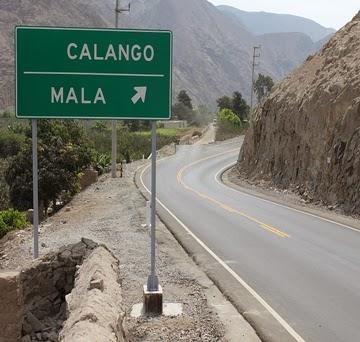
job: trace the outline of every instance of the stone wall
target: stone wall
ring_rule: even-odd
[[[36,261],[29,267],[23,270],[20,274],[23,297],[24,312],[22,330],[23,342],[38,341],[57,341],[59,332],[66,317],[66,309],[65,296],[70,293],[74,285],[75,273],[77,268],[97,245],[92,241],[83,238],[82,241],[76,244],[63,247],[56,253],[51,253]]]
[[[93,251],[76,273],[75,287],[70,294],[66,296],[68,318],[60,335],[60,341],[65,342],[89,342],[93,341],[120,342],[125,341],[124,337],[122,325],[124,314],[122,303],[121,290],[119,282],[119,262],[105,247],[101,246]]]
[[[12,342],[20,340],[21,336],[22,322],[23,313],[22,296],[20,289],[20,272],[6,272],[4,273],[0,273],[0,342]]]
[[[121,328],[123,313],[121,302],[121,291],[119,283],[119,273],[118,260],[104,247],[100,247],[92,241],[83,238],[81,242],[60,248],[58,252],[53,252],[35,261],[28,267],[19,272],[0,273],[0,342],[24,342],[41,341],[54,342],[59,341],[59,333],[62,329],[65,321],[69,316],[69,322],[65,323],[66,328],[62,334],[62,340],[68,342],[89,341],[124,341]],[[107,338],[81,340],[77,331],[91,330],[91,337],[98,333]],[[66,298],[68,302],[68,309],[67,311]],[[73,290],[75,282],[77,287]],[[83,261],[87,260],[82,267]]]

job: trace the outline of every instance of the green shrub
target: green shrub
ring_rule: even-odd
[[[0,239],[4,236],[10,231],[9,227],[5,224],[1,217],[0,218]]]
[[[102,174],[110,171],[111,163],[111,159],[110,155],[105,153],[101,154],[102,153],[95,152],[92,163],[93,167],[98,173],[99,175],[103,175]]]
[[[228,109],[223,109],[218,113],[218,117],[216,130],[216,134],[215,141],[222,141],[233,138],[239,136],[244,133],[246,126],[235,113]]]
[[[21,134],[15,133],[7,129],[2,129],[0,132],[0,158],[4,158],[4,159],[9,157],[14,156],[19,153],[23,146],[24,146],[26,137],[25,136]]]
[[[128,161],[141,159],[143,155],[148,156],[151,152],[151,134],[150,130],[145,131],[133,132],[129,126],[118,122],[117,127],[117,162],[124,160]],[[91,143],[91,147],[96,151],[93,160],[93,167],[98,170],[101,169],[101,165],[106,159],[104,155],[109,155],[111,151],[111,128],[102,122],[97,122],[88,133],[88,138]],[[160,149],[164,146],[178,141],[186,129],[164,128],[157,128],[157,148]]]
[[[234,112],[229,109],[222,109],[218,114],[218,121],[223,121],[231,123],[233,126],[238,127],[242,127],[242,123],[240,119]]]
[[[136,133],[132,133],[130,137],[130,144],[127,150],[131,159],[132,160],[136,160],[141,159],[143,155],[146,156],[150,155],[151,151],[151,132],[140,132]],[[157,134],[157,148],[158,150],[165,146],[170,144],[179,142],[179,138],[174,132],[170,130],[168,135],[165,129],[160,129]],[[121,146],[119,146],[121,153],[126,153],[126,151],[121,150]],[[128,161],[126,154],[124,159]]]
[[[92,151],[89,147],[89,142],[86,138],[83,129],[78,122],[71,120],[39,120],[38,125],[38,153],[39,175],[39,199],[44,205],[44,214],[47,215],[47,210],[52,203],[55,208],[56,200],[60,198],[70,198],[79,190],[79,173],[91,164]],[[5,174],[6,181],[9,186],[9,195],[13,207],[20,210],[32,209],[32,152],[30,140],[27,140],[26,147],[22,149],[15,157],[11,158],[10,162]],[[31,136],[31,129],[29,125],[27,128],[27,136]]]
[[[0,158],[0,211],[9,208],[10,203],[9,196],[9,189],[8,185],[5,180],[5,172],[8,167],[8,163],[7,160],[3,159]]]
[[[0,239],[4,236],[9,232],[13,230],[22,229],[26,227],[28,223],[24,214],[18,211],[13,209],[8,209],[10,210],[2,211],[0,213]]]

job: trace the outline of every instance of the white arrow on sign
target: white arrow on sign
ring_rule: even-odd
[[[131,101],[132,99],[133,104],[135,104],[141,99],[144,104],[146,96],[147,88],[148,87],[134,87],[134,89],[136,92],[136,94],[132,97]]]

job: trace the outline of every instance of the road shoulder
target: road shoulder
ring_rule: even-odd
[[[262,199],[284,207],[326,220],[348,228],[360,231],[360,219],[345,215],[338,211],[331,211],[327,208],[309,203],[307,203],[294,193],[289,192],[286,190],[283,191],[275,189],[267,189],[247,182],[239,178],[234,165],[230,165],[221,171],[218,176],[220,181],[226,186],[242,193]]]

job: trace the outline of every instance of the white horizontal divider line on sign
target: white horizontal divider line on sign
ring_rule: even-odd
[[[146,77],[163,78],[165,74],[138,74],[118,73],[97,73],[77,72],[47,72],[29,71],[25,71],[24,74],[27,75],[63,75],[90,76],[108,76],[129,77]]]

